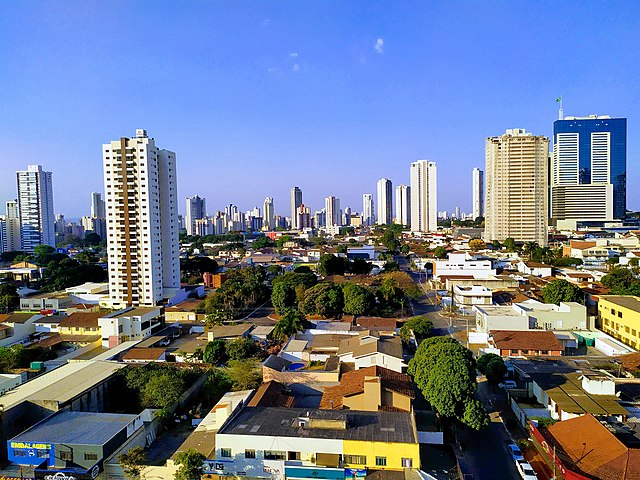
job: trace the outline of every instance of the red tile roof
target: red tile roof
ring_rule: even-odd
[[[266,407],[274,407],[293,408],[295,403],[295,397],[285,393],[283,385],[280,383],[274,380],[261,384],[246,406],[253,407],[259,406]]]
[[[98,312],[75,312],[70,315],[62,320],[59,324],[59,328],[83,327],[84,328],[94,327],[98,327],[98,319],[103,315]]]
[[[502,350],[531,350],[562,351],[563,347],[551,331],[520,331],[496,330],[491,332],[496,347]]]
[[[122,358],[122,360],[147,360],[152,361],[157,360],[167,351],[163,348],[131,348]]]

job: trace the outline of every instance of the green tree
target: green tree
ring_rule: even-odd
[[[426,315],[422,316],[413,317],[406,321],[400,329],[400,335],[403,340],[408,340],[411,335],[411,330],[418,337],[422,339],[430,336],[433,328],[433,323]]]
[[[219,365],[225,363],[228,358],[226,344],[225,340],[219,339],[215,339],[214,341],[208,342],[204,350],[203,355],[203,361],[206,363],[210,363],[215,365]]]
[[[479,400],[472,398],[465,403],[463,415],[461,419],[462,423],[477,431],[482,429],[488,426],[490,422],[486,411],[483,405]]]
[[[90,232],[85,234],[84,241],[83,240],[84,245],[91,246],[97,246],[101,243],[101,239],[100,235],[99,235],[94,232]]]
[[[486,366],[486,377],[488,382],[495,385],[502,381],[507,373],[508,370],[502,358],[492,358]]]
[[[434,254],[435,258],[439,259],[443,259],[447,258],[447,252],[444,246],[437,246],[434,250]]]
[[[249,358],[254,356],[257,352],[257,347],[254,341],[250,338],[237,338],[232,341],[228,342],[226,346],[226,352],[231,360],[240,360]]]
[[[256,388],[261,384],[262,378],[262,374],[259,362],[255,359],[246,359],[242,360],[231,360],[226,368],[224,369],[226,374],[233,384],[232,390],[237,391],[246,390]]]
[[[147,461],[147,457],[144,448],[140,446],[137,446],[130,449],[126,452],[118,456],[118,461],[126,477],[133,480],[139,479],[141,475],[141,472]]]
[[[583,259],[575,258],[567,256],[555,256],[553,262],[552,262],[554,266],[561,267],[580,265],[584,264],[583,263]]]
[[[349,262],[348,267],[349,272],[353,274],[363,274],[365,275],[370,273],[373,267],[373,265],[364,259],[357,258]]]
[[[175,463],[180,466],[174,475],[174,480],[200,480],[204,473],[204,462],[207,458],[195,449],[186,449],[188,450],[176,454],[175,459]]]
[[[282,235],[277,239],[276,244],[278,248],[283,248],[285,244],[291,241],[292,241],[292,237],[288,235]]]
[[[88,250],[83,250],[74,256],[74,259],[81,263],[91,264],[95,263],[99,260],[98,259],[97,255],[92,251]]]
[[[400,242],[397,240],[395,231],[390,228],[386,228],[383,234],[381,239],[382,243],[390,252],[394,253],[400,246]]]
[[[634,257],[630,259],[628,263],[630,267],[638,267],[640,263],[640,259],[638,257]]]
[[[469,246],[469,248],[473,251],[477,251],[482,250],[486,248],[486,245],[484,241],[480,239],[476,238],[477,239],[472,239],[468,242]]]
[[[17,285],[8,282],[0,284],[0,313],[6,313],[11,312],[17,308],[19,304],[19,296],[17,292]]]
[[[481,405],[475,405],[474,396],[477,387],[475,377],[476,366],[471,352],[451,337],[432,337],[422,341],[414,357],[409,363],[409,374],[413,376],[416,384],[430,404],[443,416],[456,418],[473,429],[481,428],[486,422],[482,421],[482,417],[487,415]]]
[[[295,273],[313,273],[310,267],[306,265],[301,265],[297,267],[294,270]]]
[[[486,367],[491,360],[498,359],[502,359],[498,354],[489,353],[481,356],[477,359],[476,364],[477,369],[481,374],[486,375]]]
[[[291,308],[286,308],[280,320],[276,324],[272,333],[273,338],[279,340],[285,340],[298,332],[303,330],[306,319],[303,313],[296,309],[289,307]]]
[[[325,254],[320,257],[318,265],[318,271],[322,276],[339,275],[344,275],[346,271],[348,263],[347,259],[343,257],[339,257],[332,254]]]
[[[220,368],[214,368],[209,371],[209,374],[202,387],[198,395],[199,399],[202,403],[204,411],[209,411],[222,397],[226,393],[233,387],[233,382],[224,369]]]
[[[610,290],[610,294],[615,295],[629,295],[640,296],[640,280],[637,279],[629,269],[618,266],[612,268],[610,272],[602,278],[601,283]]]
[[[219,267],[217,261],[205,256],[193,256],[180,260],[180,267],[182,276],[187,277],[201,277],[203,273],[207,272],[212,273],[217,271]]]
[[[383,269],[386,273],[387,272],[399,271],[400,269],[398,263],[394,261],[388,261],[384,264]]]
[[[536,255],[539,251],[540,250],[540,246],[535,242],[526,242],[523,247],[523,254],[526,258],[530,260],[534,260]]]
[[[311,273],[304,273],[288,272],[283,275],[276,277],[273,281],[273,285],[271,299],[277,315],[282,315],[287,308],[295,306],[298,301],[296,294],[296,287],[302,286],[306,289],[311,287],[317,283],[317,279],[315,275]]]
[[[255,249],[260,249],[274,246],[275,244],[269,237],[265,236],[260,236],[254,240],[251,246]]]
[[[341,244],[337,246],[336,251],[338,253],[346,254],[348,249],[348,246],[345,244]]]
[[[514,239],[510,237],[509,237],[505,239],[504,243],[504,247],[507,251],[508,252],[515,252],[517,249]]]
[[[619,255],[615,255],[607,259],[606,263],[611,266],[616,265],[620,264],[619,263],[620,256]]]
[[[344,299],[344,306],[343,313],[350,315],[369,315],[375,306],[375,297],[369,288],[356,284],[348,283],[343,286],[342,290]]]
[[[50,255],[56,253],[55,248],[49,245],[42,244],[34,247],[34,251],[33,253],[37,263],[41,264],[45,264],[48,259]]]
[[[150,377],[147,381],[142,392],[142,408],[157,408],[164,410],[176,403],[186,388],[184,383],[181,378],[168,372],[165,372],[158,375]]]
[[[494,251],[498,251],[502,249],[502,247],[501,243],[497,240],[493,240],[491,243],[492,248]]]
[[[542,293],[543,298],[546,303],[558,304],[561,302],[582,302],[584,298],[582,291],[579,287],[563,279],[557,279],[550,282],[542,288]]]
[[[408,255],[410,252],[410,248],[408,244],[403,244],[401,248],[401,253],[404,255]]]

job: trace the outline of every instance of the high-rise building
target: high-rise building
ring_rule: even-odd
[[[93,192],[91,194],[91,212],[90,216],[94,218],[105,218],[105,204],[101,193]]]
[[[272,197],[266,197],[264,201],[263,208],[263,224],[267,229],[271,230],[276,227],[275,223],[275,219],[274,202]]]
[[[200,220],[206,218],[206,199],[202,198],[197,195],[186,198],[186,221],[185,219],[187,235],[196,235],[195,230],[195,226],[196,220]]]
[[[474,168],[472,175],[472,210],[473,220],[484,216],[484,171],[478,168]]]
[[[436,163],[426,160],[419,160],[412,163],[410,169],[411,218],[411,227],[412,231],[426,232],[437,230],[437,192]]]
[[[55,221],[53,203],[52,173],[43,171],[41,165],[29,165],[26,171],[17,171],[17,180],[19,213],[21,225],[21,234],[22,250],[32,253],[36,246],[43,244],[52,246],[56,246],[54,227]]]
[[[592,115],[587,117],[565,117],[554,122],[553,143],[553,152],[551,166],[551,216],[554,220],[589,221],[604,221],[625,218],[626,208],[626,141],[627,119]]]
[[[342,215],[340,207],[340,200],[334,196],[330,196],[325,198],[325,202],[326,226],[328,227],[337,226],[341,226],[341,217]]]
[[[362,221],[364,226],[369,226],[374,224],[374,209],[373,198],[372,194],[366,193],[363,196],[363,202]]]
[[[411,188],[406,185],[398,185],[396,188],[396,215],[395,222],[401,225],[410,226],[411,224],[411,200],[410,196]]]
[[[351,226],[351,219],[352,211],[351,207],[347,206],[346,208],[345,206],[342,216],[342,225],[347,226]]]
[[[535,136],[522,129],[511,129],[501,136],[486,138],[486,171],[485,241],[495,240],[502,241],[509,237],[521,242],[536,242],[540,245],[547,245],[548,213],[548,177],[547,162],[549,139],[543,136]]]
[[[154,305],[163,299],[163,293],[180,287],[176,162],[175,153],[157,147],[154,138],[148,138],[146,130],[138,129],[135,137],[120,139],[103,145],[103,156],[105,191],[107,211],[107,242],[110,298],[114,307],[134,305]]]
[[[299,227],[298,228],[302,230],[303,229],[311,227],[311,220],[310,211],[309,207],[302,204],[298,207],[297,214],[297,218],[296,223]]]
[[[3,233],[2,237],[3,251],[9,252],[10,251],[19,251],[21,248],[20,223],[18,200],[11,200],[6,202],[6,214],[4,220]]]
[[[392,194],[393,196],[392,182],[385,178],[383,178],[377,181],[377,224],[386,225],[393,223],[393,209]]]
[[[291,225],[292,229],[299,229],[299,226],[297,224],[297,211],[298,207],[302,204],[302,191],[299,187],[295,186],[291,189],[290,196]]]

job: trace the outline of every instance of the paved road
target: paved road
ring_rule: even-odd
[[[269,300],[250,312],[246,312],[245,316],[242,319],[258,326],[274,326],[276,322],[268,316],[274,313],[274,309],[271,304],[271,300]]]

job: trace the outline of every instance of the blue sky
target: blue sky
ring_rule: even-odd
[[[344,205],[360,212],[362,192],[375,193],[376,180],[387,176],[395,185],[409,182],[409,163],[420,158],[438,162],[438,210],[471,209],[471,168],[484,166],[484,139],[516,127],[550,136],[557,114],[556,97],[564,96],[566,115],[608,114],[628,117],[628,208],[639,210],[640,97],[638,36],[639,2],[568,2],[470,1],[466,2],[284,1],[129,1],[3,1],[0,13],[0,202],[15,197],[15,171],[37,163],[54,172],[54,211],[73,218],[89,213],[91,191],[102,191],[101,144],[146,128],[159,145],[177,152],[180,211],[184,210],[184,196],[196,194],[206,197],[209,212],[234,202],[243,210],[262,205],[265,196],[275,196],[276,213],[288,214],[288,191],[294,184],[303,188],[304,202],[313,210],[321,208],[324,196],[336,194]]]

